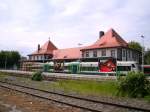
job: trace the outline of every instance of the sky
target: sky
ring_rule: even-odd
[[[142,42],[141,35],[144,35],[145,38],[144,41],[145,46],[150,48],[149,39],[150,41],[150,0],[89,0],[0,0],[0,50],[15,50],[19,51],[22,55],[26,56],[26,55],[31,53],[36,50],[38,44],[44,44],[49,38],[59,48],[63,48],[78,47],[78,43],[80,43],[84,46],[89,45],[96,41],[99,35],[99,31],[103,31],[105,32],[112,28],[127,42],[132,41]]]

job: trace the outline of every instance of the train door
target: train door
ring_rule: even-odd
[[[74,64],[73,66],[72,64],[72,73],[75,74],[76,74],[78,70],[78,66]]]

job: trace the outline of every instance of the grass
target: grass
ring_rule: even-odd
[[[4,78],[8,76],[4,73],[1,73],[0,71],[0,78]]]
[[[118,82],[116,81],[91,81],[75,80],[59,80],[54,82],[46,81],[33,81],[29,78],[17,77],[14,78],[19,82],[24,83],[26,85],[32,85],[40,89],[47,90],[57,90],[64,91],[66,93],[72,92],[84,95],[102,96],[119,97],[115,95],[118,93],[117,92]],[[0,79],[4,79],[10,77],[11,75],[12,74],[4,73],[0,73]],[[148,95],[143,98],[146,101],[150,102],[150,95]]]
[[[114,81],[105,81],[101,82],[93,81],[89,81],[73,80],[59,80],[55,82],[41,81],[40,82],[29,80],[31,79],[21,77],[17,77],[15,78],[18,82],[22,82],[26,84],[36,85],[37,88],[38,86],[38,88],[46,90],[51,89],[55,90],[56,89],[61,90],[68,93],[69,92],[73,92],[81,94],[90,95],[104,95],[115,96],[115,95],[117,88],[117,83]],[[3,79],[11,76],[11,74],[9,73],[0,73],[0,78]]]
[[[21,83],[27,86],[33,85],[34,86],[40,89],[48,90],[49,89],[53,89],[55,84],[51,84],[50,82],[42,81],[34,81],[29,78],[19,77],[14,76],[12,74],[8,73],[4,73],[0,72],[0,80],[11,79],[13,76],[13,79],[14,79],[19,83]]]
[[[62,89],[67,92],[73,91],[81,94],[90,95],[103,95],[114,96],[116,94],[117,86],[117,85],[115,81],[106,81],[102,82],[92,81],[86,81],[70,80],[62,80],[60,81],[57,82],[57,85],[54,86],[59,87]]]
[[[150,104],[150,95],[146,96],[145,95],[144,100],[145,100],[149,102]]]

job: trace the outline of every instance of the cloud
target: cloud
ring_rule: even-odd
[[[124,1],[116,0],[112,0],[108,2],[104,0],[74,0],[76,1],[70,0],[71,1],[65,0],[6,0],[0,0],[0,49],[15,49],[21,51],[25,55],[30,53],[34,51],[37,47],[37,43],[43,44],[47,41],[50,36],[53,43],[59,48],[73,47],[77,47],[79,42],[84,45],[88,45],[94,43],[98,38],[98,33],[100,29],[106,31],[110,28],[114,28],[125,40],[129,41],[133,40],[141,42],[140,35],[145,35],[145,46],[150,47],[148,42],[150,34],[150,30],[149,27],[150,23],[148,18],[150,17],[150,10],[149,6],[150,2],[149,0],[128,0]]]

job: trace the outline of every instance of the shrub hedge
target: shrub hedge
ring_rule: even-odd
[[[129,72],[125,78],[123,79],[119,79],[118,91],[118,95],[131,97],[136,98],[143,98],[145,96],[150,94],[150,83],[148,79],[146,79],[145,75],[143,73],[139,72]]]
[[[43,72],[37,71],[39,72],[35,72],[32,77],[32,80],[36,81],[40,81],[43,80],[42,73]]]

